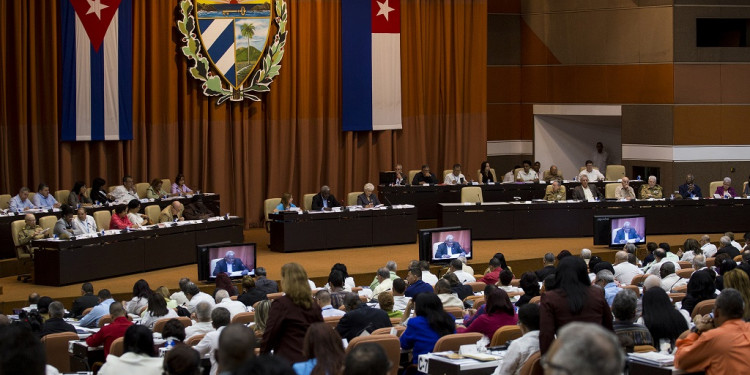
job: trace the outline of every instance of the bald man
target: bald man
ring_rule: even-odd
[[[170,205],[160,212],[159,223],[178,221],[184,221],[183,213],[184,209],[183,205],[179,201],[175,201]]]
[[[644,273],[637,266],[633,264],[628,262],[628,253],[625,251],[618,251],[615,255],[615,263],[613,267],[615,271],[614,276],[617,281],[622,284],[629,285],[634,277]]]
[[[242,275],[246,275],[248,272],[247,268],[239,258],[235,258],[235,253],[231,250],[226,253],[224,258],[218,261],[215,268],[213,272],[213,276],[216,276],[220,273],[226,273],[231,274],[234,272],[242,271]]]
[[[18,241],[19,245],[26,247],[27,252],[31,253],[31,242],[34,240],[42,239],[48,236],[49,229],[44,229],[39,225],[37,224],[35,216],[32,214],[26,214],[24,218],[25,226],[18,233]]]
[[[562,173],[558,171],[558,167],[555,165],[551,165],[549,171],[544,174],[544,180],[549,183],[556,180],[560,182],[564,179]]]
[[[625,176],[621,180],[621,185],[615,189],[615,198],[619,200],[631,200],[635,199],[635,193],[632,187],[629,186],[629,178]]]

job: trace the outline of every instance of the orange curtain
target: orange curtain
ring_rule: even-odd
[[[55,189],[70,189],[76,180],[90,181],[100,175],[111,185],[118,184],[124,174],[131,174],[137,182],[158,178],[174,178],[179,171],[186,175],[189,187],[222,194],[222,211],[244,216],[249,225],[259,225],[263,215],[263,199],[289,191],[301,203],[302,194],[315,192],[325,183],[343,200],[347,192],[361,190],[366,181],[377,183],[378,172],[401,162],[406,169],[417,169],[426,161],[437,174],[459,161],[471,175],[486,155],[486,0],[402,0],[402,33],[403,131],[341,132],[340,0],[289,0],[289,36],[281,72],[260,103],[245,102],[216,105],[216,99],[203,96],[199,83],[187,74],[187,61],[180,51],[182,36],[176,28],[178,1],[135,0],[134,4],[133,141],[60,142],[61,67],[59,1],[0,1],[0,192],[14,194],[22,185],[34,189],[42,180]]]

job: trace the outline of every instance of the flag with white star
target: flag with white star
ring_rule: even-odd
[[[343,131],[364,131],[398,129],[402,129],[401,94],[400,22],[400,0],[347,0],[342,2],[342,41]]]
[[[61,12],[62,88],[62,121],[61,139],[65,141],[132,140],[132,29],[133,19],[132,0],[60,0]]]

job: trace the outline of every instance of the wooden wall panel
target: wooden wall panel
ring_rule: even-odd
[[[521,37],[520,16],[516,14],[488,14],[487,65],[520,65]]]
[[[519,14],[521,11],[521,0],[488,0],[488,13],[500,13]]]
[[[498,140],[515,140],[522,139],[521,110],[521,104],[488,104],[487,123],[487,141]]]
[[[713,64],[676,64],[674,68],[674,89],[675,103],[686,104],[709,103],[720,103],[722,94],[721,91],[721,69],[719,65]]]
[[[716,105],[686,105],[674,107],[674,145],[723,145],[746,144],[741,137],[747,130],[748,119],[750,119],[750,105],[730,105],[726,106]]]
[[[622,144],[629,144],[673,145],[673,106],[669,105],[626,105],[622,107]]]
[[[488,103],[519,103],[521,99],[521,70],[520,66],[488,66],[487,71],[487,88],[488,92],[487,95]]]

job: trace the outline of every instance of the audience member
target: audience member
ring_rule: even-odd
[[[593,284],[600,286],[604,291],[607,303],[610,307],[616,295],[622,290],[614,280],[613,274],[610,270],[604,269],[596,272],[596,278]]]
[[[180,343],[184,342],[186,338],[186,329],[184,325],[176,318],[171,318],[164,324],[161,335],[166,341],[173,340]]]
[[[425,261],[420,261],[419,266],[422,272],[422,280],[431,286],[434,287],[438,280],[437,276],[431,273],[430,270],[430,266],[429,262]]]
[[[266,299],[261,301],[257,302],[254,309],[255,313],[254,324],[252,328],[257,340],[261,341],[266,329],[268,317],[273,300]]]
[[[536,273],[532,272],[525,272],[521,277],[519,283],[521,289],[523,290],[524,294],[520,296],[518,300],[515,305],[519,308],[529,303],[532,298],[540,295],[540,291],[539,280]],[[553,276],[555,274],[550,274]]]
[[[509,325],[514,325],[518,322],[515,313],[515,309],[506,292],[501,289],[496,289],[486,296],[485,313],[475,319],[464,328],[458,328],[457,333],[472,332],[476,332],[481,333],[491,339],[495,331],[501,327]]]
[[[170,299],[175,300],[179,306],[183,306],[187,304],[189,300],[188,299],[185,294],[188,283],[190,283],[190,279],[184,277],[179,280],[178,284],[180,291],[173,293],[170,297]]]
[[[714,299],[716,295],[715,290],[716,292],[714,280],[710,273],[706,270],[694,272],[687,284],[687,295],[682,301],[681,307],[691,315],[694,307],[700,302],[709,299]]]
[[[380,299],[378,304],[381,310],[385,311],[388,314],[389,318],[402,318],[404,312],[397,310],[393,310],[394,302],[393,295],[389,292],[385,292],[381,294],[382,298]]]
[[[413,302],[415,306],[415,317],[409,319],[407,328],[400,337],[401,349],[412,349],[413,363],[417,363],[419,355],[425,354],[431,352],[439,338],[448,334],[455,333],[455,319],[444,310],[439,298],[433,293],[420,293],[414,298]],[[348,369],[346,373],[352,373]]]
[[[238,296],[238,301],[242,302],[247,306],[253,306],[257,302],[262,300],[267,299],[267,294],[256,286],[256,283],[252,276],[246,275],[242,279],[242,283],[243,293]]]
[[[398,364],[393,364],[388,358],[384,350],[379,344],[373,343],[363,343],[358,345],[347,354],[345,360],[343,375],[384,375],[388,374],[392,366],[396,366]]]
[[[376,288],[372,290],[373,292],[372,298],[378,301],[378,296],[382,293],[391,291],[393,283],[390,277],[390,273],[389,269],[384,267],[385,268],[379,268],[377,272],[376,277],[378,281],[378,284]]]
[[[522,335],[519,339],[512,340],[506,352],[505,356],[499,369],[499,375],[516,375],[520,374],[520,370],[533,353],[539,351],[539,330],[540,320],[539,305],[535,304],[527,304],[518,309],[518,325],[521,330]],[[528,272],[524,274],[535,275],[532,273]]]
[[[188,282],[186,286],[185,295],[189,302],[187,303],[186,308],[191,314],[195,312],[197,305],[202,302],[208,302],[212,308],[215,304],[215,301],[213,297],[208,294],[201,291],[200,290],[197,285],[192,282]]]
[[[322,289],[315,293],[315,298],[321,310],[323,318],[334,316],[341,316],[345,315],[345,312],[339,309],[333,307],[331,303],[331,295],[329,291],[324,289]]]
[[[97,374],[106,375],[132,374],[147,375],[162,375],[162,370],[163,360],[155,355],[154,350],[154,345],[152,333],[148,328],[140,325],[130,325],[124,333],[124,353],[119,357],[114,355],[106,357],[106,361]]]
[[[141,319],[140,324],[150,329],[153,329],[155,323],[159,320],[179,317],[178,316],[177,312],[173,309],[168,308],[166,301],[160,294],[152,293],[147,297],[147,307],[141,315]]]
[[[689,238],[684,241],[683,248],[679,250],[677,254],[681,261],[691,262],[695,255],[699,255],[703,253],[702,252],[700,245],[696,239]]]
[[[267,278],[266,268],[262,267],[257,267],[255,270],[255,274],[256,278],[255,282],[256,288],[262,291],[266,294],[277,293],[278,291],[278,286],[276,282]]]
[[[653,288],[644,292],[642,306],[643,304],[643,314],[642,319],[643,323],[649,330],[655,344],[658,344],[661,339],[668,339],[673,343],[682,332],[688,329],[690,317],[677,309],[673,306],[669,297],[663,289],[659,288]]]
[[[723,275],[723,285],[725,289],[730,288],[738,291],[742,297],[745,306],[743,318],[746,322],[750,320],[750,279],[745,271],[738,269],[729,271]]]
[[[339,321],[335,329],[341,337],[350,341],[354,338],[361,335],[366,331],[368,334],[377,329],[392,326],[390,319],[387,313],[380,309],[371,308],[361,301],[358,296],[351,294],[345,298],[346,313]]]
[[[613,333],[597,324],[579,322],[575,322],[562,327],[555,341],[547,353],[545,362],[543,366],[546,374],[560,373],[582,375],[619,374],[623,372],[625,362],[624,353],[619,344],[618,338]]]
[[[406,297],[413,298],[420,293],[434,293],[434,288],[422,280],[422,270],[417,266],[415,267],[410,267],[409,272],[407,276],[406,282],[408,283],[408,287],[404,294]]]
[[[69,323],[65,322],[63,318],[65,310],[63,304],[58,301],[54,301],[49,306],[49,319],[46,320],[42,329],[40,337],[55,333],[68,332],[76,333],[76,329]]]
[[[660,276],[662,280],[661,284],[661,288],[665,290],[667,293],[672,292],[673,288],[684,286],[687,284],[687,279],[683,279],[675,273],[675,264],[671,262],[666,262],[660,266]]]
[[[436,284],[434,290],[435,294],[437,294],[440,299],[442,303],[444,308],[449,307],[454,307],[463,308],[463,303],[461,299],[454,295],[449,283],[446,279],[441,279]]]
[[[406,286],[406,282],[400,278],[393,281],[393,288],[394,310],[404,311],[406,307],[408,302],[409,302],[410,298],[405,296]]]
[[[164,375],[201,375],[200,359],[200,355],[190,347],[182,345],[178,345],[167,352],[164,358],[163,365]]]
[[[255,356],[254,350],[255,346],[255,337],[249,328],[243,324],[237,323],[227,325],[220,333],[218,340],[218,348],[215,354],[218,366],[222,374],[232,374],[241,367],[244,362]]]
[[[676,263],[679,259],[668,250],[661,246],[665,244],[660,244],[658,248],[653,252],[654,257],[654,261],[647,265],[644,269],[644,273],[655,275],[660,275],[660,266],[666,262],[671,262],[675,265],[675,270],[679,270],[682,268]]]
[[[392,281],[399,278],[399,277],[396,273],[397,269],[397,265],[396,262],[391,260],[386,263],[385,268],[387,268],[389,272],[389,277],[391,281]],[[378,277],[376,272],[376,275],[370,285],[370,290],[374,290],[378,287],[379,283]]]
[[[80,319],[84,310],[88,308],[92,308],[98,304],[99,300],[97,296],[93,294],[94,290],[91,283],[85,282],[81,287],[81,297],[75,299],[73,303],[70,311],[70,315],[76,319]]]
[[[123,301],[126,311],[131,314],[140,314],[142,309],[148,305],[148,299],[153,293],[148,283],[144,279],[140,279],[133,285],[132,295],[132,299],[128,302]]]
[[[624,347],[631,351],[635,345],[649,345],[656,346],[650,332],[647,327],[641,324],[634,323],[636,316],[636,312],[638,301],[636,294],[633,291],[625,289],[620,291],[613,300],[612,311],[615,318],[613,325],[614,330],[620,340],[621,344],[625,343]]]
[[[712,244],[708,235],[703,235],[700,240],[699,243],[701,245],[701,249],[706,258],[710,258],[715,256],[715,255],[718,250],[716,246],[717,245]]]
[[[511,285],[514,275],[509,269],[505,269],[500,272],[498,284],[499,288],[505,290],[507,293],[518,292],[521,290]]]
[[[110,324],[104,326],[97,332],[90,336],[86,340],[86,344],[91,347],[102,346],[103,344],[105,359],[108,355],[112,342],[116,339],[124,336],[126,331],[133,323],[127,319],[127,313],[121,303],[112,301],[109,305],[109,314],[113,320]],[[148,337],[151,337],[150,332]],[[145,326],[144,329],[148,330]]]
[[[618,251],[615,255],[614,274],[614,278],[621,284],[629,285],[634,277],[643,273],[636,265],[632,264],[628,261],[628,253],[625,251]]]
[[[696,318],[693,332],[682,334],[676,344],[677,348],[674,364],[676,368],[686,372],[694,372],[705,371],[707,375],[722,374],[740,374],[747,371],[747,355],[750,344],[750,324],[742,320],[745,311],[743,299],[740,292],[729,288],[723,291],[716,300],[713,317],[707,315]]]
[[[328,280],[328,284],[330,292],[331,303],[333,308],[337,309],[344,304],[344,299],[349,295],[353,293],[344,289],[344,276],[342,272],[338,270],[332,270],[329,275]]]
[[[211,320],[213,305],[204,301],[197,304],[194,312],[195,318],[193,324],[185,328],[186,338],[201,334],[206,334],[215,330]]]
[[[345,354],[341,336],[335,330],[331,330],[327,324],[323,323],[312,323],[306,333],[304,339],[303,356],[308,360],[296,363],[292,366],[297,375],[308,375],[313,374],[317,375],[336,374],[340,374],[344,365]]]
[[[211,366],[210,375],[214,375],[218,374],[218,368],[217,357],[215,353],[219,346],[219,338],[221,333],[230,323],[230,315],[228,310],[221,307],[213,308],[211,315],[212,324],[214,331],[207,332],[202,340],[193,347],[204,358],[207,356],[210,360]]]
[[[582,259],[575,257],[566,257],[560,261],[555,274],[553,289],[541,295],[540,314],[541,318],[540,329],[540,348],[543,354],[549,349],[555,335],[560,328],[571,322],[587,322],[599,324],[611,331],[613,322],[610,308],[600,289],[591,286],[589,277],[586,272],[586,264]]]
[[[45,374],[46,360],[46,354],[45,347],[35,335],[26,327],[20,324],[12,324],[0,326],[0,371],[4,374],[18,374],[41,375]]]
[[[287,263],[281,269],[281,282],[285,295],[275,300],[270,309],[268,316],[267,326],[264,332],[261,347],[261,353],[268,353],[273,350],[275,356],[279,356],[292,363],[304,361],[302,350],[304,336],[310,324],[323,321],[320,307],[313,301],[306,271],[298,263]]]
[[[716,253],[716,257],[720,254],[726,254],[732,259],[737,256],[740,255],[740,251],[736,247],[732,245],[732,241],[731,238],[725,235],[720,238],[720,247]]]
[[[457,295],[459,299],[463,301],[466,297],[473,296],[473,288],[469,285],[462,284],[454,273],[446,273],[442,279],[448,281],[448,282],[453,293]]]
[[[538,279],[541,280],[545,279],[549,275],[555,273],[555,255],[552,253],[546,253],[543,258],[543,266],[541,269],[534,271]]]
[[[91,311],[80,319],[79,326],[92,328],[97,326],[99,319],[103,316],[108,314],[110,310],[110,305],[115,302],[111,295],[110,291],[107,289],[101,289],[98,293],[98,304],[93,307]]]
[[[499,276],[501,271],[502,273],[503,268],[499,259],[494,257],[490,259],[489,264],[490,272],[486,274],[480,279],[477,281],[490,285],[496,285],[499,281]]]
[[[230,313],[230,318],[234,318],[234,316],[240,313],[248,311],[247,306],[243,303],[239,301],[232,300],[227,291],[220,288],[216,293],[215,300],[216,302],[215,307],[223,307],[227,309]]]
[[[168,308],[172,309],[176,309],[178,305],[176,301],[170,298],[170,292],[168,288],[164,286],[159,286],[154,292],[154,293],[159,295],[164,299],[166,303]]]

